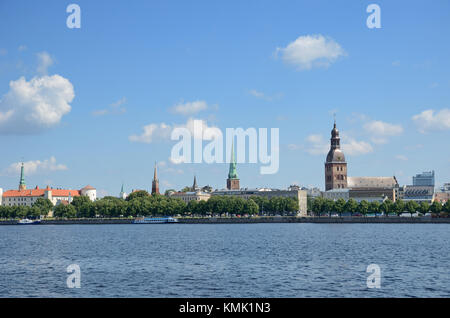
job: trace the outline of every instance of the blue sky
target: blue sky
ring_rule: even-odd
[[[0,141],[2,145],[0,160],[0,188],[9,189],[18,187],[17,163],[23,159],[28,164],[26,180],[28,185],[80,188],[88,183],[96,187],[100,195],[118,195],[123,181],[128,192],[133,188],[150,189],[154,161],[162,162],[159,173],[162,189],[178,189],[191,184],[195,173],[199,184],[225,188],[228,166],[224,164],[172,164],[169,159],[171,148],[175,143],[167,138],[167,131],[161,124],[171,127],[186,124],[189,119],[202,119],[208,126],[221,128],[280,128],[280,168],[277,174],[260,175],[260,164],[239,164],[238,173],[243,187],[286,187],[293,183],[324,188],[324,161],[335,112],[348,164],[348,176],[396,176],[401,184],[410,184],[412,176],[420,172],[435,169],[437,185],[450,181],[450,60],[450,42],[447,35],[450,25],[450,3],[445,1],[165,1],[0,1]],[[381,7],[381,29],[368,29],[366,6],[375,2]],[[81,29],[68,29],[66,8],[72,2],[81,7]],[[144,126],[155,124],[153,133],[144,134]],[[189,111],[186,115],[176,111],[176,105]],[[140,141],[130,140],[130,136],[140,136]]]

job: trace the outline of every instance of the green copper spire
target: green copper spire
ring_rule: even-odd
[[[24,175],[24,164],[22,161],[21,172],[19,187],[19,190],[24,190],[26,189],[26,185]]]
[[[230,162],[228,178],[231,179],[236,179],[238,178],[236,168],[236,160],[234,152],[234,140],[232,143],[231,161]]]
[[[124,186],[122,182],[121,191],[121,193],[124,193],[124,190],[123,186]]]

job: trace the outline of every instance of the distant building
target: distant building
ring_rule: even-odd
[[[416,186],[430,186],[434,187],[435,185],[435,172],[433,171],[428,171],[430,172],[425,172],[418,174],[415,176],[413,176],[413,185]]]
[[[322,193],[323,198],[328,199],[334,200],[335,201],[339,199],[344,199],[342,200],[348,201],[349,199],[349,194],[350,190],[348,189],[331,189],[333,190],[329,190]]]
[[[435,193],[434,188],[434,186],[425,186],[411,185],[407,185],[402,187],[399,189],[399,199],[403,200],[404,201],[411,201],[432,203],[434,200]]]
[[[41,190],[37,185],[34,189],[14,190],[8,190],[3,193],[2,199],[2,205],[9,206],[31,206],[35,203],[38,198],[44,198],[48,199],[55,205],[59,204],[63,201],[71,202],[74,197],[81,196],[87,196],[92,201],[96,201],[96,189],[90,186],[87,186],[79,190],[75,190],[52,188],[48,186]]]
[[[448,192],[436,192],[434,197],[434,201],[436,201],[442,204],[444,204],[448,201],[450,200],[450,191],[446,191]]]
[[[204,192],[200,190],[196,190],[198,191],[180,192],[171,192],[168,194],[170,198],[171,197],[180,199],[187,204],[191,201],[207,201],[211,196],[211,194],[209,193]]]
[[[0,188],[0,207],[2,204],[3,190],[4,189]]]
[[[307,192],[307,196],[310,198],[314,199],[322,196],[322,192],[319,188],[313,187],[315,188],[309,188],[303,187],[299,190],[303,190]]]
[[[444,183],[444,184],[441,188],[441,192],[450,192],[450,183]]]
[[[9,190],[0,192],[1,196],[0,203],[6,206],[31,206],[40,198],[45,198],[50,200],[55,205],[59,204],[66,201],[69,203],[73,200],[73,197],[80,196],[87,196],[92,201],[96,201],[96,189],[88,185],[80,190],[68,189],[52,188],[49,186],[41,190],[37,185],[34,189],[27,189],[25,181],[24,170],[24,164],[22,163],[20,179],[18,190]]]
[[[307,194],[305,190],[281,190],[277,189],[261,188],[250,189],[244,188],[246,189],[232,190],[217,190],[211,193],[213,195],[218,195],[227,196],[229,195],[243,198],[244,199],[248,199],[255,196],[265,197],[269,199],[273,197],[290,197],[298,199],[298,211],[299,215],[303,216],[307,216]]]
[[[399,186],[397,181],[395,177],[348,177],[348,181],[349,197],[359,202],[363,200],[370,202],[375,201],[382,202],[387,199],[394,201],[398,198],[397,197]]]
[[[121,192],[120,190],[119,198],[126,199],[127,195],[124,191],[124,187],[122,182]]]
[[[336,120],[334,126],[331,132],[330,149],[326,158],[325,167],[325,189],[326,191],[334,189],[342,189],[347,188],[347,165],[344,154],[340,148],[340,141],[339,132],[336,126]]]
[[[152,189],[151,194],[160,194],[159,189],[159,180],[157,176],[157,166],[155,162],[154,171],[154,176],[152,182]]]

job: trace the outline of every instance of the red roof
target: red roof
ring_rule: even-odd
[[[44,196],[44,195],[47,190],[48,189],[31,189],[29,190],[8,190],[3,193],[3,197],[37,197]],[[71,190],[57,189],[47,188],[52,191],[52,196],[57,197],[69,197],[69,192],[72,197],[76,196],[80,196],[80,191],[78,190]]]

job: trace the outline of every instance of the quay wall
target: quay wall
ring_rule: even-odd
[[[346,224],[375,223],[408,224],[417,223],[423,224],[426,223],[445,223],[450,224],[450,218],[412,217],[414,218],[404,217],[320,217],[264,217],[242,218],[178,218],[179,224],[239,224],[262,223],[322,223],[337,224],[341,223]],[[59,225],[82,224],[132,224],[133,219],[113,219],[97,218],[95,219],[56,219],[42,220],[41,225]],[[0,220],[0,225],[13,225],[17,224],[17,220]]]

